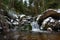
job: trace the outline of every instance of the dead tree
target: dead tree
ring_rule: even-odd
[[[38,23],[41,27],[43,21],[45,21],[43,20],[49,17],[52,17],[53,19],[58,20],[60,19],[60,13],[58,13],[54,10],[47,10],[49,11],[45,11],[39,19],[38,22]]]

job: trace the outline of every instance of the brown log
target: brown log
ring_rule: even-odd
[[[41,27],[42,23],[44,20],[45,19],[49,17],[53,17],[51,18],[58,20],[60,19],[60,13],[56,13],[58,12],[53,10],[47,10],[49,11],[45,11],[41,17],[39,18],[38,23]]]

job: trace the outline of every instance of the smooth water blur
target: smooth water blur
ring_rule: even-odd
[[[32,28],[32,31],[36,31],[36,32],[40,31],[38,23],[35,21],[34,20],[31,24]]]

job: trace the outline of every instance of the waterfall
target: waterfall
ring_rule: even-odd
[[[35,21],[34,20],[31,24],[32,28],[32,31],[36,31],[36,32],[40,31],[38,23]]]

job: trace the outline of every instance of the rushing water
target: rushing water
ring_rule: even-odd
[[[35,21],[34,20],[31,24],[32,28],[32,31],[36,31],[36,32],[40,31],[38,23]]]

